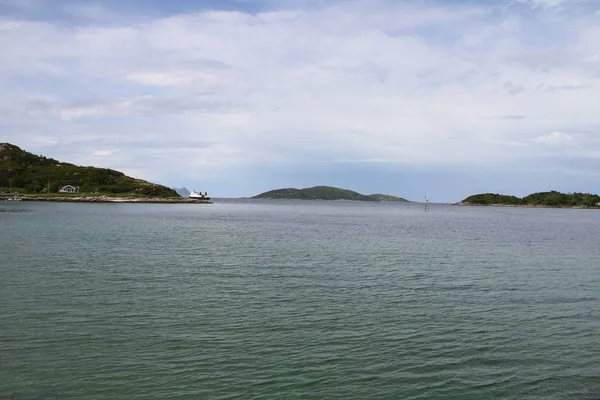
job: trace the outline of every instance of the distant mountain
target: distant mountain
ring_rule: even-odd
[[[173,190],[182,197],[187,197],[190,195],[190,191],[186,188],[185,187],[181,188],[174,188]]]
[[[135,196],[179,197],[175,191],[167,187],[131,177],[121,172],[110,169],[77,166],[27,152],[12,144],[6,143],[0,143],[0,192],[10,190],[28,194],[55,193],[63,186],[68,185],[76,187],[80,193],[115,194]]]
[[[600,207],[600,195],[584,193],[573,193],[567,194],[554,191],[548,192],[540,192],[531,194],[522,198],[512,196],[489,193],[477,194],[468,197],[458,204],[475,205],[500,205],[523,206],[569,207],[594,208]]]
[[[273,199],[288,199],[311,200],[317,199],[320,200],[348,200],[371,201],[383,201],[406,202],[407,200],[399,197],[381,194],[364,195],[354,191],[334,187],[324,186],[318,186],[304,189],[288,188],[278,189],[262,193],[252,198]]]

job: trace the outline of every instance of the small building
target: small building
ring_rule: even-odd
[[[67,185],[59,188],[58,192],[61,193],[76,193],[79,191],[79,187],[76,187],[71,185]]]

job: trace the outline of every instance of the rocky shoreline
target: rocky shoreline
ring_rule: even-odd
[[[91,203],[133,203],[156,204],[212,204],[212,202],[205,200],[198,200],[186,198],[167,198],[145,197],[123,197],[101,196],[61,197],[60,196],[54,197],[32,196],[23,195],[19,197],[20,201],[34,201],[57,202],[68,202]],[[11,197],[0,197],[0,201],[11,200],[15,200]]]

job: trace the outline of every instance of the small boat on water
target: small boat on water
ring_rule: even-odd
[[[206,191],[204,194],[201,192],[196,192],[194,189],[189,195],[188,197],[191,199],[200,200],[210,200],[210,196],[209,198]]]

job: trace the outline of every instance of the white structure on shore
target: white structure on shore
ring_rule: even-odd
[[[63,186],[57,191],[60,193],[75,193],[79,192],[79,187],[77,187],[70,185],[65,185],[67,186]]]

